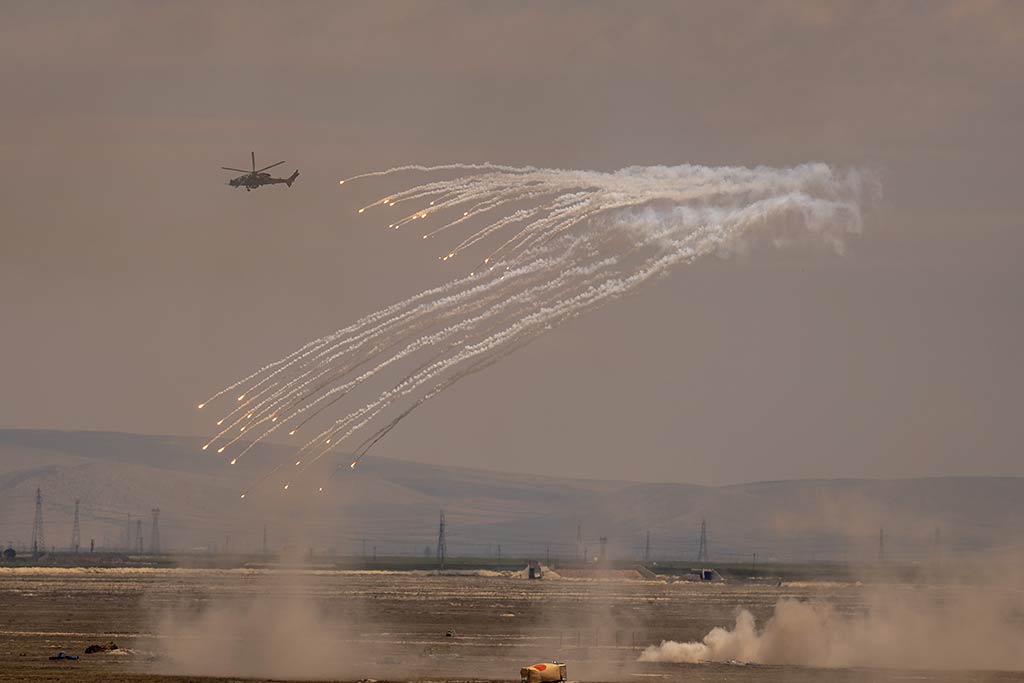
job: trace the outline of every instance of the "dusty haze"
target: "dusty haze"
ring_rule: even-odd
[[[380,455],[527,472],[702,483],[832,476],[1023,475],[1016,390],[1024,379],[1020,306],[1024,274],[1016,259],[1024,246],[1016,194],[1020,182],[1024,7],[1018,3],[645,4],[642,12],[629,3],[311,3],[283,5],[5,2],[0,10],[0,148],[5,167],[0,272],[4,378],[0,426],[207,434],[210,426],[193,404],[213,390],[315,337],[457,273],[417,240],[355,215],[359,203],[396,188],[385,180],[341,193],[338,177],[407,162],[483,161],[608,170],[633,164],[788,165],[809,161],[877,168],[886,189],[880,206],[842,257],[826,249],[754,252],[742,258],[702,262],[625,301],[575,321],[427,405],[379,446]],[[219,167],[244,165],[252,149],[265,164],[283,159],[303,173],[295,187],[233,192]]]
[[[700,642],[681,643],[669,641],[644,649],[639,661],[684,663],[741,661],[765,664],[841,668],[858,667],[932,669],[1020,670],[1024,665],[1021,647],[1020,603],[1012,591],[980,590],[976,587],[944,590],[916,587],[912,589],[876,588],[867,591],[865,609],[849,611],[824,601],[780,598],[765,625],[759,625],[750,611],[739,608],[733,629],[716,627]],[[953,624],[970,625],[960,629]]]

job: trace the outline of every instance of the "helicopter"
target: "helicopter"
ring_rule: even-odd
[[[286,162],[281,161],[266,167],[257,170],[255,164],[255,155],[252,151],[252,171],[228,167],[220,167],[224,170],[240,172],[244,174],[228,181],[228,185],[235,187],[245,187],[247,191],[266,185],[281,184],[286,184],[289,188],[299,175],[299,171],[295,170],[291,176],[287,178],[274,178],[266,171]]]

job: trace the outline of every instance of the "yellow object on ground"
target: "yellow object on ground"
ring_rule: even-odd
[[[528,667],[522,668],[520,672],[522,683],[553,683],[566,680],[566,665],[561,663],[539,663]]]

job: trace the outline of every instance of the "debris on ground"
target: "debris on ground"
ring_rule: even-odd
[[[95,644],[88,646],[85,650],[85,654],[91,654],[105,652],[111,652],[119,649],[118,645],[111,641],[101,645]]]
[[[64,652],[65,651],[61,651],[56,655],[48,657],[51,660],[78,660],[80,656],[74,655],[70,655]]]

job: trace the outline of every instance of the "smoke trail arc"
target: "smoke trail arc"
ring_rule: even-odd
[[[787,168],[678,166],[632,167],[609,173],[478,164],[398,167],[343,179],[341,185],[403,173],[452,174],[395,192],[359,209],[359,213],[411,204],[415,210],[387,224],[394,229],[433,223],[421,236],[428,241],[474,226],[467,236],[453,238],[438,258],[444,262],[474,254],[468,273],[369,315],[282,358],[213,394],[198,407],[237,395],[217,427],[227,423],[203,448],[233,449],[232,465],[260,442],[281,429],[293,436],[315,421],[322,423],[289,460],[273,471],[292,468],[286,487],[314,464],[359,434],[367,433],[355,447],[352,467],[416,408],[469,375],[482,370],[563,322],[632,292],[645,283],[697,259],[736,248],[748,240],[766,237],[778,243],[812,238],[841,249],[846,235],[862,229],[861,205],[872,188],[871,178],[857,170],[837,170],[821,162]],[[362,392],[369,396],[362,401],[352,398]]]

